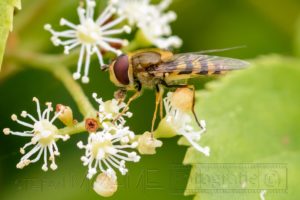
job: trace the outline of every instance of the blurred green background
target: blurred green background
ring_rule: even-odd
[[[179,52],[189,52],[210,49],[217,49],[245,45],[246,48],[219,53],[218,55],[247,59],[255,58],[260,55],[279,54],[291,56],[297,54],[296,41],[296,28],[297,20],[300,15],[300,0],[293,0],[174,0],[170,9],[176,11],[178,18],[172,25],[174,34],[179,35],[183,40],[184,44]],[[76,147],[77,140],[85,140],[86,135],[82,134],[74,136],[68,142],[59,144],[61,155],[57,162],[59,167],[57,171],[44,173],[41,169],[41,163],[34,164],[22,170],[18,170],[14,167],[20,158],[19,149],[27,140],[23,138],[11,136],[7,137],[1,134],[0,139],[0,199],[7,200],[22,199],[27,200],[44,199],[71,200],[88,199],[98,199],[103,198],[92,192],[92,182],[85,179],[86,171],[79,159],[83,152]],[[191,166],[183,166],[182,162],[187,148],[177,145],[178,138],[163,140],[164,144],[155,156],[143,156],[141,161],[137,164],[129,164],[129,174],[119,179],[120,183],[120,189],[111,199],[192,199],[192,196],[185,197],[183,195],[190,171]],[[42,102],[49,101],[65,104],[76,107],[70,96],[61,83],[45,72],[36,70],[21,70],[8,76],[10,69],[15,67],[12,63],[5,62],[5,57],[0,83],[0,110],[1,116],[0,125],[1,129],[5,127],[18,128],[10,119],[11,113],[19,113],[23,110],[34,111],[34,104],[30,102],[33,96],[38,97]],[[45,23],[51,23],[56,29],[61,16],[67,19],[77,20],[75,10],[79,2],[68,0],[22,0],[23,10],[16,12],[14,37],[9,42],[8,51],[19,48],[46,53],[62,53],[62,48],[54,48],[49,39],[50,35],[42,29]],[[143,96],[133,103],[131,108],[135,115],[129,121],[129,125],[135,133],[140,134],[149,129],[154,105],[154,91],[145,91]],[[109,80],[107,74],[101,72],[96,62],[90,72],[91,83],[83,86],[85,93],[90,96],[95,91],[105,99],[111,99],[116,88]],[[199,80],[195,82],[198,88],[203,88],[203,83],[210,80]],[[101,0],[99,10],[105,1]],[[79,113],[75,111],[75,116],[80,117]]]

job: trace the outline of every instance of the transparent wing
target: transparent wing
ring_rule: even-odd
[[[234,50],[248,47],[244,45],[240,45],[242,46],[228,47],[230,48],[217,49],[213,49],[203,50],[195,52],[183,53],[177,55],[191,54],[195,54],[198,55],[202,54],[202,55],[206,54],[215,53],[221,52]]]
[[[175,73],[177,72],[181,74],[187,74],[191,73],[198,74],[218,74],[222,72],[227,71],[242,69],[248,67],[249,63],[242,60],[230,58],[215,56],[205,55],[193,53],[187,53],[181,54],[174,55],[171,60],[160,64],[156,67],[148,71],[154,73]]]

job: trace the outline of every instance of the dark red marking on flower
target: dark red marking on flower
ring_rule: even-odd
[[[88,132],[93,133],[94,133],[98,130],[99,126],[97,120],[92,118],[87,118],[85,121],[85,127]]]

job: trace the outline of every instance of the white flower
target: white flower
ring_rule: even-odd
[[[125,25],[121,28],[117,29],[112,28],[121,23],[125,18],[121,17],[115,19],[109,22],[116,10],[112,6],[108,6],[96,20],[94,20],[94,10],[96,4],[94,0],[86,0],[86,7],[85,9],[79,6],[77,10],[79,17],[80,24],[76,25],[63,18],[61,19],[60,24],[62,26],[66,26],[71,29],[60,32],[53,30],[50,24],[45,24],[45,29],[51,32],[52,36],[51,41],[57,46],[61,45],[64,46],[64,53],[69,55],[69,51],[76,47],[81,45],[80,49],[80,53],[77,65],[77,72],[73,74],[74,79],[79,79],[81,76],[83,61],[85,61],[84,68],[84,74],[82,78],[82,83],[88,83],[89,81],[88,75],[89,71],[91,57],[95,52],[98,57],[99,62],[101,67],[105,65],[103,59],[101,51],[109,51],[114,53],[119,56],[122,52],[111,45],[111,43],[119,44],[124,46],[128,44],[127,40],[111,37],[113,35],[119,34],[124,32],[128,33],[131,31],[130,27]],[[67,40],[62,40],[63,37]]]
[[[100,123],[104,122],[105,121],[111,121],[117,119],[117,120],[115,121],[119,123],[117,124],[122,126],[126,123],[125,118],[126,117],[130,118],[132,115],[132,113],[128,111],[127,111],[122,114],[123,109],[126,108],[126,104],[115,99],[110,100],[105,102],[103,102],[102,98],[97,98],[97,94],[95,93],[93,93],[93,97],[99,105],[98,112],[98,116]]]
[[[182,44],[182,40],[177,36],[173,36],[165,37],[169,35],[165,34],[164,35],[162,31],[164,26],[165,25],[161,25],[161,27],[158,27],[155,21],[155,19],[147,24],[143,24],[141,27],[141,31],[142,30],[144,35],[147,39],[149,41],[155,46],[162,49],[177,48],[179,48]],[[168,27],[167,25],[164,27]]]
[[[171,22],[175,21],[177,16],[175,12],[171,11],[164,13],[164,11],[168,8],[172,1],[173,0],[162,0],[160,4],[156,5],[150,4],[150,0],[111,0],[111,4],[118,10],[118,14],[125,17],[128,21],[131,26],[135,25],[140,28],[143,34],[149,42],[156,46],[160,48],[168,48],[173,47],[177,48],[182,45],[182,41],[179,37],[175,36],[170,36],[172,32],[170,25]]]
[[[202,147],[197,143],[201,140],[201,136],[206,130],[206,124],[204,120],[201,120],[200,122],[202,129],[199,131],[194,130],[194,129],[190,124],[192,119],[190,115],[186,112],[180,109],[173,106],[172,101],[172,97],[173,93],[169,91],[166,98],[164,98],[164,102],[166,113],[166,122],[175,130],[178,135],[180,135],[184,136],[193,147],[200,152],[202,152],[204,155],[209,156],[210,151],[209,147]]]
[[[54,117],[50,118],[50,114],[53,110],[51,103],[46,103],[47,107],[42,113],[41,111],[39,101],[37,98],[33,98],[33,101],[35,101],[37,106],[37,111],[38,117],[36,118],[24,111],[21,113],[21,117],[31,119],[32,123],[25,122],[20,120],[14,113],[12,116],[12,120],[15,121],[21,125],[25,126],[29,130],[21,132],[11,131],[8,127],[3,130],[4,134],[8,135],[10,134],[25,137],[30,137],[31,141],[25,144],[20,150],[21,154],[25,154],[16,167],[21,169],[30,164],[38,161],[43,155],[44,163],[42,167],[44,171],[48,171],[48,158],[51,162],[50,167],[52,170],[56,170],[57,166],[55,162],[55,156],[60,155],[56,142],[59,139],[66,140],[70,137],[67,135],[60,135],[57,128],[53,123],[56,118],[62,113],[60,112],[56,113]],[[25,153],[25,149],[31,146],[33,146],[29,152]],[[30,158],[35,154],[37,154],[35,158]]]
[[[119,15],[122,16],[126,17],[126,18],[131,26],[135,25],[139,26],[142,24],[148,23],[150,21],[155,17],[163,16],[164,15],[163,11],[167,9],[172,2],[172,0],[163,0],[160,4],[156,5],[151,4],[150,0],[110,0],[111,5],[113,5],[117,10]],[[176,19],[174,19],[174,17],[176,18],[176,14],[171,11],[165,14],[170,15],[171,12],[172,14],[171,21]]]
[[[113,5],[118,10],[118,14],[121,16],[125,16],[129,23],[129,25],[133,26],[141,23],[145,21],[149,21],[149,14],[154,7],[151,7],[150,2],[149,0],[110,0],[111,5]]]
[[[122,128],[118,127],[109,126],[103,123],[103,130],[95,133],[91,133],[88,138],[88,142],[85,146],[81,141],[77,144],[80,149],[85,149],[85,156],[82,156],[81,159],[84,165],[88,167],[88,171],[87,178],[91,179],[97,172],[99,168],[101,172],[106,173],[113,175],[115,174],[114,168],[118,169],[122,175],[126,174],[128,170],[125,165],[125,161],[139,162],[140,158],[135,151],[126,151],[126,149],[134,149],[138,146],[138,142],[130,142],[135,137],[134,133],[129,130],[128,127]]]

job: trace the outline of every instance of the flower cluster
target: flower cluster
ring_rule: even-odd
[[[128,21],[129,25],[133,26],[137,26],[141,31],[146,40],[151,44],[157,47],[164,49],[175,47],[176,48],[180,47],[182,43],[181,39],[177,36],[172,36],[172,31],[170,25],[177,17],[175,12],[171,11],[164,13],[164,11],[168,8],[172,1],[173,0],[162,0],[160,4],[156,5],[150,4],[150,0],[111,0],[111,4],[117,9],[120,16],[125,17]]]
[[[47,107],[42,113],[39,101],[37,98],[33,98],[33,100],[37,106],[37,116],[36,118],[30,114],[25,111],[21,112],[21,117],[26,118],[32,121],[31,123],[20,120],[14,113],[12,116],[12,120],[25,127],[29,129],[21,132],[17,131],[13,131],[8,128],[3,129],[4,134],[9,135],[9,134],[23,137],[27,137],[31,138],[30,142],[26,143],[20,150],[21,154],[25,154],[17,165],[17,168],[21,169],[30,164],[39,161],[43,154],[44,163],[42,167],[44,171],[48,171],[48,158],[51,162],[50,167],[52,170],[56,170],[57,166],[55,162],[55,156],[60,155],[56,142],[57,140],[61,139],[64,141],[69,139],[69,135],[61,135],[56,126],[52,123],[60,116],[61,112],[56,113],[51,119],[50,115],[53,110],[51,103],[46,103]],[[25,151],[29,147],[33,147],[26,154]],[[35,158],[32,158],[33,154],[37,154]]]
[[[51,39],[54,45],[57,46],[61,45],[64,46],[64,53],[68,55],[71,50],[81,45],[80,52],[78,61],[77,66],[77,71],[73,75],[75,80],[81,77],[82,66],[84,65],[84,74],[82,77],[82,83],[88,83],[89,81],[88,75],[92,54],[97,54],[100,66],[104,67],[104,64],[102,52],[104,51],[108,51],[112,52],[117,55],[123,54],[121,51],[114,47],[114,43],[123,46],[128,44],[127,40],[111,37],[125,32],[129,34],[131,30],[129,26],[125,25],[120,28],[113,28],[122,22],[126,18],[121,17],[111,20],[111,19],[116,11],[112,6],[108,6],[95,20],[94,17],[94,11],[96,4],[94,0],[86,0],[86,7],[85,9],[81,6],[78,7],[77,11],[79,18],[79,24],[77,25],[63,18],[59,21],[61,26],[66,26],[71,29],[60,32],[53,30],[50,24],[46,24],[44,28],[49,31],[50,31],[52,35]]]
[[[137,162],[140,160],[140,156],[136,152],[131,150],[138,148],[138,143],[135,139],[135,134],[131,131],[125,125],[126,122],[125,117],[132,117],[131,113],[127,111],[123,113],[123,109],[126,109],[126,104],[115,99],[104,102],[101,98],[97,98],[97,94],[94,92],[93,97],[99,105],[98,110],[98,121],[101,126],[101,130],[96,130],[89,135],[87,144],[85,144],[81,141],[77,144],[80,149],[85,149],[85,155],[81,157],[84,166],[88,166],[88,171],[87,178],[90,179],[100,170],[100,174],[97,178],[94,184],[94,189],[98,194],[107,195],[105,191],[110,190],[115,187],[117,180],[115,169],[116,169],[123,175],[127,174],[126,162]],[[106,184],[99,182],[99,179],[105,179]],[[107,184],[111,184],[113,185],[109,188]]]
[[[125,175],[128,171],[125,165],[125,161],[139,162],[140,158],[135,151],[129,152],[125,149],[134,149],[138,146],[138,142],[131,142],[135,137],[134,133],[129,130],[128,127],[122,128],[111,126],[104,124],[103,130],[94,133],[90,133],[87,144],[85,146],[82,141],[78,142],[78,147],[81,149],[85,149],[85,156],[81,157],[83,164],[89,168],[87,178],[91,179],[97,172],[97,169],[104,173],[110,174],[111,176],[115,176],[114,168],[118,169],[122,175]]]
[[[103,196],[111,196],[117,189],[117,171],[124,175],[128,172],[125,162],[139,162],[140,156],[136,153],[152,155],[156,153],[156,148],[161,147],[163,143],[155,138],[153,133],[146,132],[142,135],[136,136],[126,125],[126,119],[131,117],[132,113],[128,111],[127,105],[122,101],[115,99],[104,101],[94,93],[93,96],[98,105],[97,118],[86,118],[85,121],[92,124],[91,129],[85,128],[90,132],[86,144],[81,141],[77,143],[78,148],[85,150],[85,154],[81,158],[83,165],[88,167],[87,179],[91,179],[98,173],[94,183],[94,191]],[[62,135],[59,130],[53,123],[57,118],[67,126],[71,127],[75,125],[71,108],[58,103],[55,114],[51,119],[50,115],[53,110],[52,103],[46,103],[47,107],[44,111],[41,110],[39,102],[37,98],[33,98],[37,108],[37,117],[32,116],[25,111],[21,112],[21,117],[30,119],[32,123],[27,122],[20,120],[15,114],[11,115],[13,120],[29,129],[21,132],[11,131],[8,127],[3,130],[4,134],[8,135],[10,134],[20,136],[29,137],[32,139],[19,150],[24,155],[21,159],[16,168],[22,168],[30,164],[38,161],[43,155],[44,161],[42,168],[44,171],[48,171],[48,160],[52,161],[49,167],[53,170],[58,169],[54,158],[60,154],[56,143],[58,139],[67,140],[70,135]],[[190,124],[191,118],[187,111],[191,109],[190,103],[193,100],[188,89],[168,93],[164,101],[166,111],[165,124],[170,129],[178,135],[184,136],[194,148],[208,156],[209,152],[209,147],[202,147],[197,143],[205,131],[205,122],[201,121],[202,130],[196,132]],[[33,145],[30,151],[25,154],[24,150]],[[165,126],[164,130],[168,130]],[[35,154],[35,158],[31,158]]]

